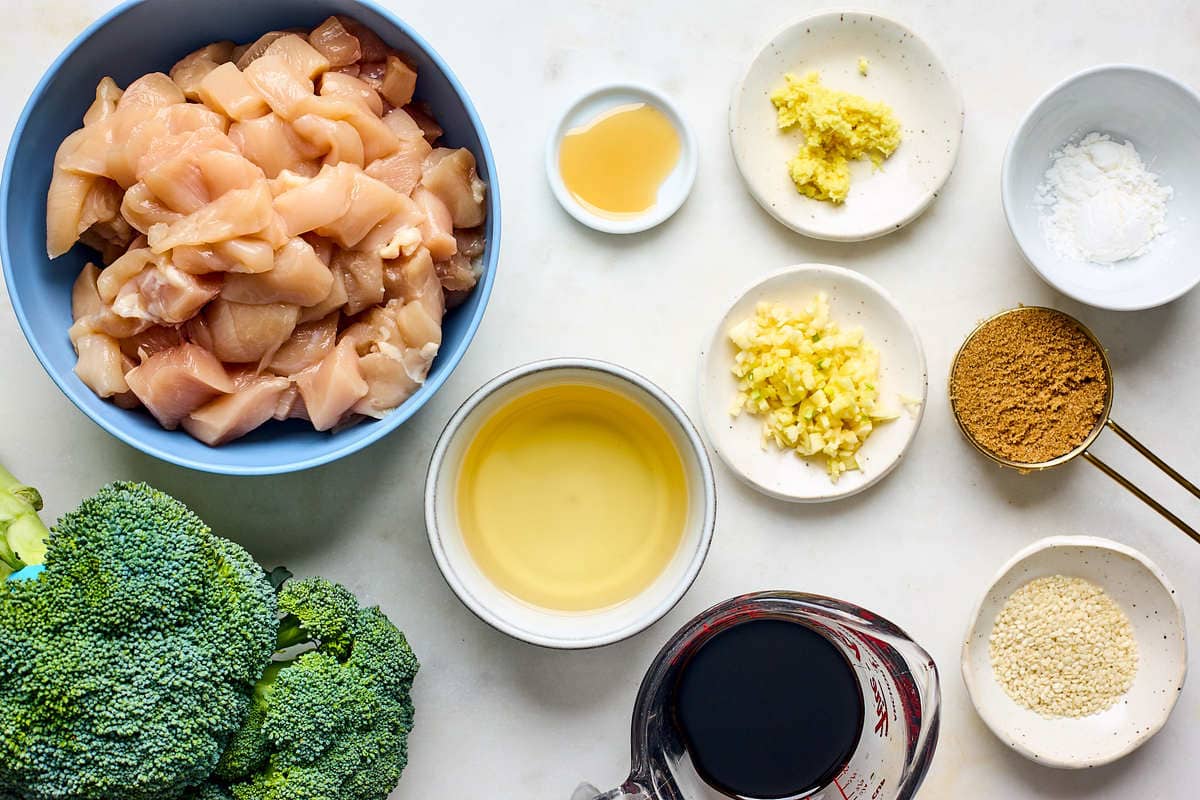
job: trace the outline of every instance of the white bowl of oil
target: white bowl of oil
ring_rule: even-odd
[[[553,359],[524,365],[498,376],[477,390],[451,418],[434,450],[426,482],[426,525],[433,554],[450,588],[473,613],[502,632],[536,645],[566,649],[595,647],[619,641],[640,632],[670,611],[694,581],[706,556],[715,526],[715,484],[711,464],[696,428],[676,402],[646,378],[615,364],[582,359]]]
[[[697,147],[691,130],[666,95],[637,83],[602,86],[584,95],[567,109],[551,130],[546,149],[546,172],[553,193],[565,210],[581,223],[601,232],[623,234],[642,232],[664,222],[680,208],[691,191],[697,171]]]

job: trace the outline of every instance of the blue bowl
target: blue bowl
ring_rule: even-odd
[[[236,475],[266,475],[300,470],[331,462],[375,442],[408,420],[439,389],[462,358],[479,325],[493,287],[499,252],[501,214],[494,157],[475,108],[449,67],[425,40],[392,13],[366,0],[134,0],[119,7],[90,26],[55,61],[32,94],[13,133],[0,187],[0,255],[10,298],[23,332],[47,373],[74,404],[105,430],[143,452],[178,465],[209,472]],[[334,434],[315,431],[303,421],[271,422],[237,441],[213,449],[180,431],[165,431],[145,411],[128,411],[98,397],[74,375],[75,355],[66,332],[71,325],[70,290],[78,271],[96,255],[81,245],[51,263],[45,253],[45,204],[54,154],[64,137],[80,126],[99,79],[108,74],[123,86],[144,73],[167,70],[183,55],[216,40],[252,41],[268,30],[298,26],[313,27],[332,14],[351,15],[372,28],[389,44],[415,60],[419,74],[416,98],[428,102],[444,129],[447,146],[469,148],[476,156],[479,174],[489,186],[483,275],[466,302],[445,317],[442,347],[423,386],[401,406],[379,421],[366,421]]]

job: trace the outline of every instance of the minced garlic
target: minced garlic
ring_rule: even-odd
[[[733,326],[728,333],[737,350],[732,371],[738,379],[738,393],[730,413],[736,417],[743,410],[763,417],[763,448],[773,441],[780,448],[791,449],[801,456],[825,455],[828,473],[835,482],[844,471],[859,468],[856,453],[878,422],[896,418],[896,414],[877,413],[879,352],[865,340],[861,329],[842,331],[830,320],[827,296],[822,292],[797,313],[779,304],[759,303],[754,316]]]
[[[860,56],[857,61],[857,68],[861,76],[865,77],[868,75],[870,64],[869,59],[863,56]]]
[[[901,142],[901,126],[888,105],[856,95],[827,88],[821,84],[819,72],[811,71],[801,79],[792,74],[785,75],[785,86],[772,93],[770,98],[777,110],[777,122],[780,129],[798,128],[806,137],[796,156],[788,162],[789,173],[798,190],[809,197],[839,204],[846,200],[850,184],[849,161],[868,157],[878,169]]]
[[[1137,669],[1138,653],[1132,627],[1125,613],[1101,587],[1082,578],[1056,575],[1036,579],[1022,586],[1008,598],[995,622],[989,640],[989,653],[995,678],[1008,695],[1016,702],[1046,717],[1083,717],[1111,707],[1131,686]]]

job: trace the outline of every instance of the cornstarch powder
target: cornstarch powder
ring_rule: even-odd
[[[1149,171],[1131,142],[1117,143],[1105,134],[1090,133],[1076,144],[1068,144],[1051,154],[1052,162],[1036,192],[1035,201],[1041,211],[1041,225],[1047,244],[1062,257],[1101,264],[1109,264],[1143,255],[1153,240],[1166,231],[1166,209],[1173,192],[1172,187],[1160,185],[1157,175]]]

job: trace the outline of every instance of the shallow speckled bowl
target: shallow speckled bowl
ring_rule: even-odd
[[[962,649],[962,676],[978,713],[995,735],[1017,752],[1039,763],[1058,768],[1088,768],[1115,761],[1141,746],[1162,728],[1176,703],[1186,676],[1187,646],[1183,612],[1174,588],[1160,569],[1140,552],[1111,540],[1087,536],[1064,536],[1042,539],[1019,552],[1002,568],[977,609]],[[1046,718],[1014,702],[995,679],[987,645],[995,620],[1009,595],[1029,581],[1057,574],[1080,577],[1099,585],[1121,606],[1132,624],[1139,651],[1138,669],[1131,689],[1109,709],[1083,718]]]
[[[951,173],[957,157],[963,122],[961,94],[932,48],[905,25],[874,13],[861,11],[831,11],[804,18],[774,35],[755,57],[732,97],[729,121],[732,148],[740,172],[756,201],[781,223],[802,234],[824,240],[855,241],[883,236],[913,221],[931,204]],[[803,142],[802,133],[779,131],[769,94],[784,83],[784,73],[802,74],[817,69],[824,85],[890,104],[902,126],[902,143],[879,171],[868,160],[851,163],[851,188],[846,202],[840,205],[811,199],[797,192],[785,166]],[[862,56],[870,62],[867,76],[859,75],[858,60]]]
[[[848,497],[877,484],[896,468],[915,438],[923,416],[928,388],[927,365],[917,330],[888,292],[878,283],[852,270],[824,264],[801,264],[771,274],[746,289],[724,313],[700,359],[699,384],[702,418],[711,444],[729,468],[747,484],[770,497],[790,502],[827,502]],[[794,451],[762,446],[762,417],[743,413],[734,418],[729,413],[738,393],[738,384],[731,372],[736,349],[727,336],[732,326],[754,315],[758,302],[779,303],[793,309],[801,309],[820,291],[828,296],[831,317],[844,331],[861,326],[865,337],[880,353],[878,409],[894,409],[899,417],[876,426],[857,454],[861,469],[846,471],[836,483],[829,478],[823,458],[799,458]]]

